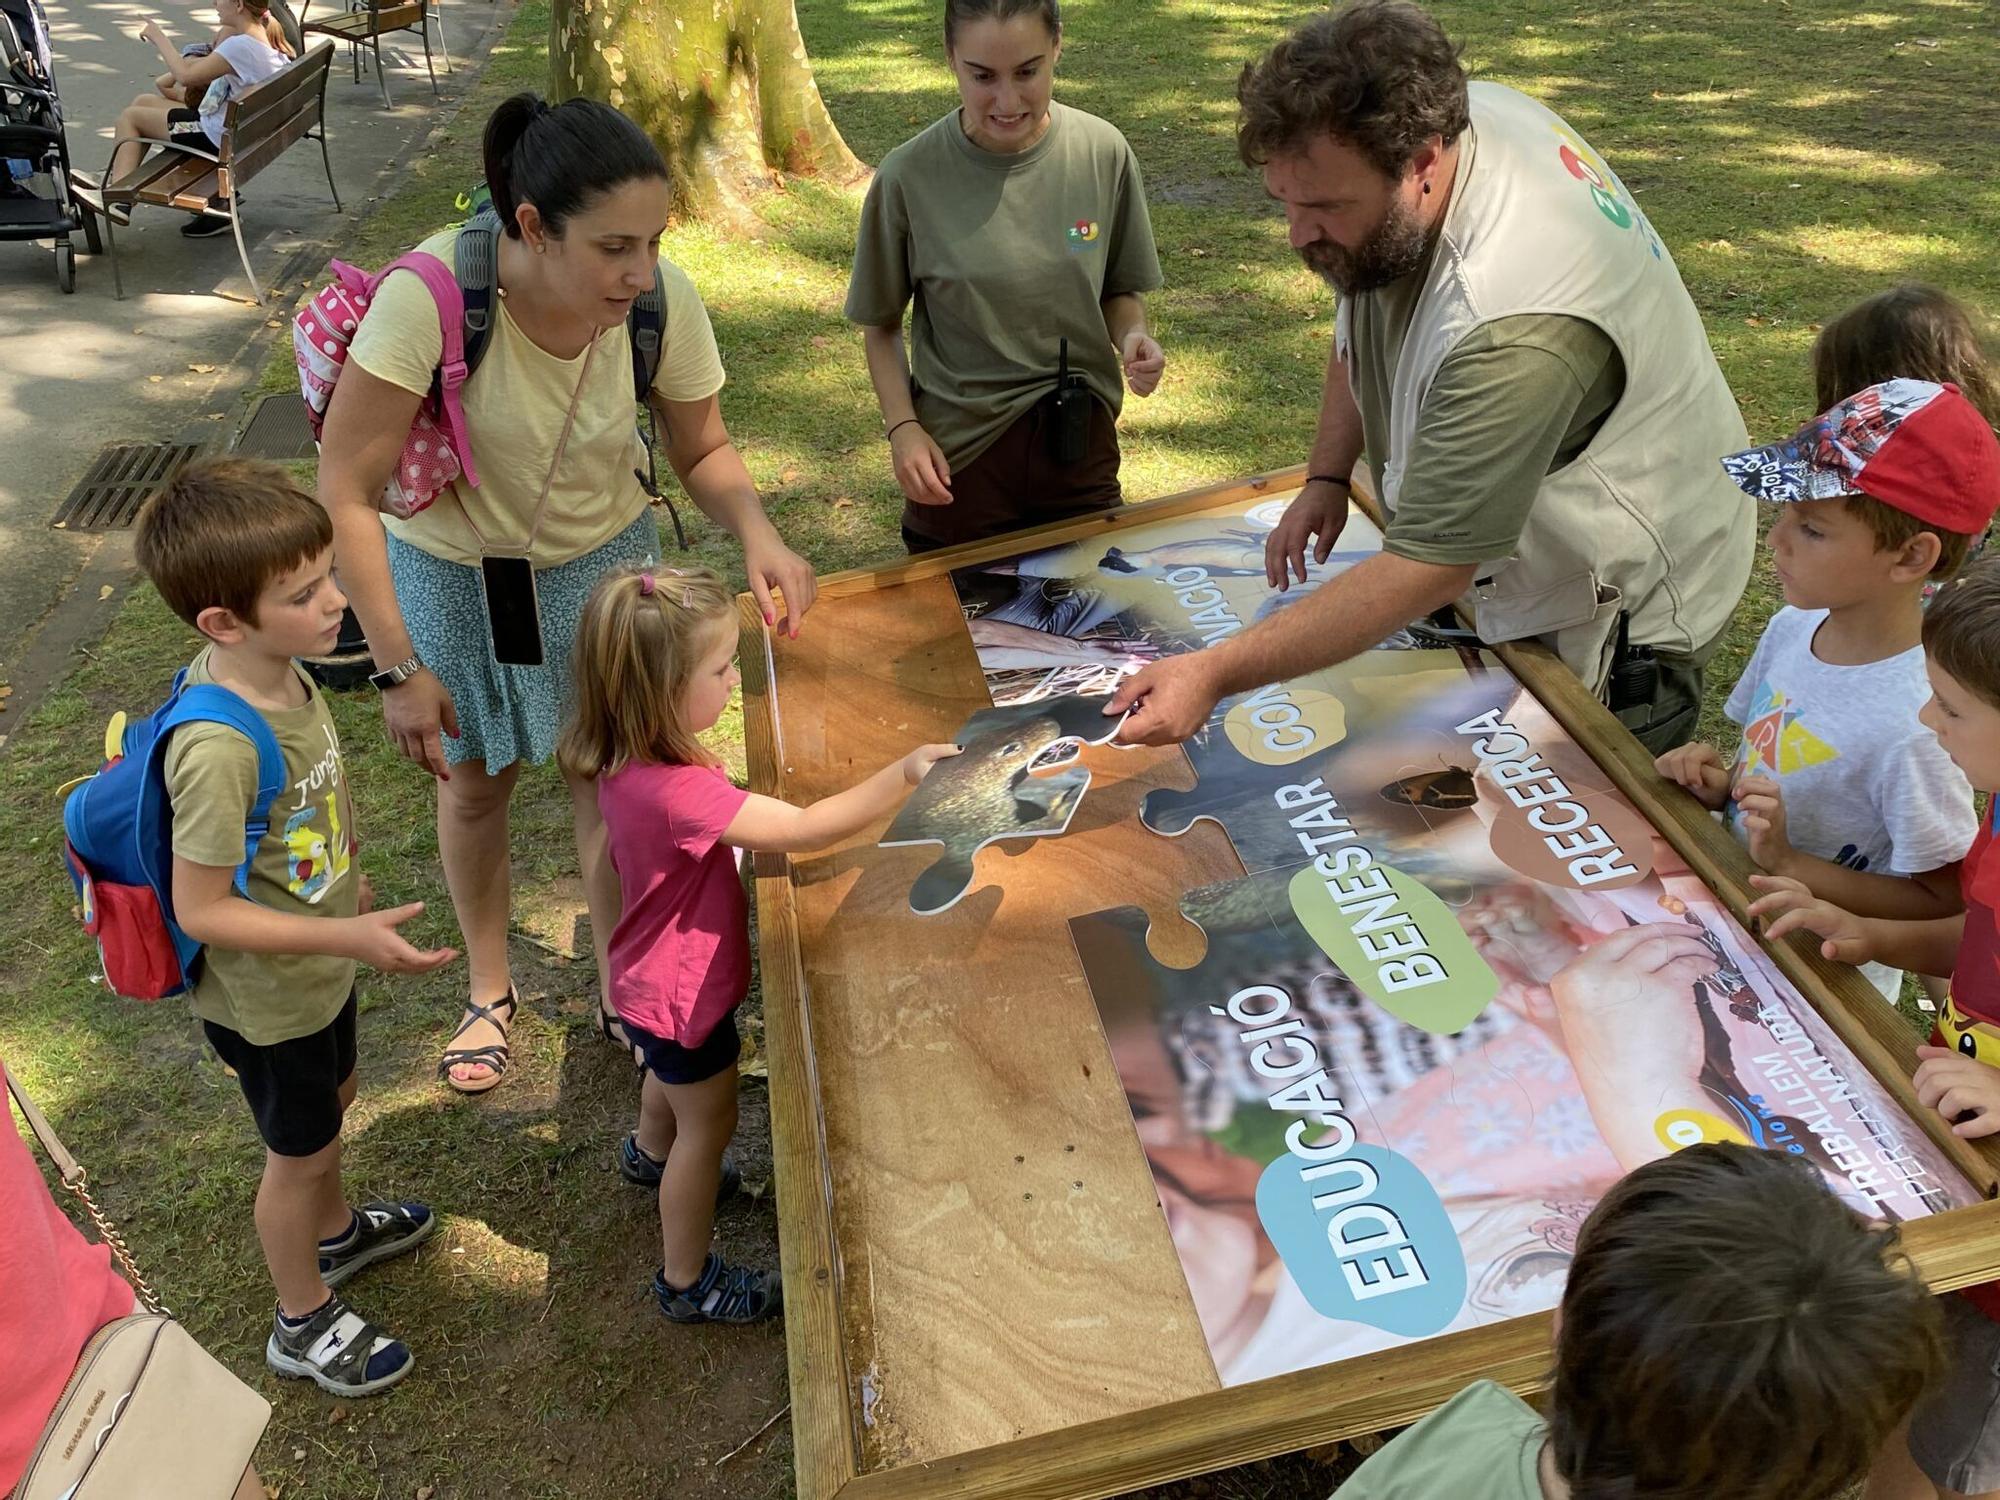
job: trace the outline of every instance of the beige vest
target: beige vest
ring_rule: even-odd
[[[1500,85],[1478,82],[1470,86],[1471,151],[1463,154],[1441,239],[1390,384],[1392,463],[1377,475],[1382,502],[1393,511],[1425,399],[1442,362],[1461,339],[1486,322],[1522,313],[1557,313],[1588,319],[1613,339],[1625,363],[1625,393],[1582,455],[1544,480],[1513,557],[1490,559],[1461,603],[1489,643],[1540,636],[1592,689],[1603,690],[1619,611],[1630,611],[1632,642],[1687,654],[1719,635],[1742,595],[1755,547],[1754,504],[1722,471],[1718,459],[1749,444],[1743,422],[1675,266],[1631,196],[1610,168],[1560,117],[1525,95]],[[1350,314],[1343,303],[1336,324],[1337,349],[1353,374]]]

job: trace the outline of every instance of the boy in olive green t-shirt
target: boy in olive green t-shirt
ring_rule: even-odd
[[[332,577],[332,529],[327,513],[274,466],[230,457],[191,462],[148,501],[137,522],[138,561],[168,604],[208,640],[186,677],[233,691],[266,721],[284,757],[285,776],[239,892],[234,884],[258,787],[257,747],[235,729],[207,722],[173,730],[164,762],[172,815],[174,920],[204,946],[192,998],[208,1039],[239,1080],[268,1153],[255,1208],[257,1229],[279,1299],[265,1356],[272,1369],[345,1397],[373,1394],[400,1380],[414,1364],[410,1350],[352,1312],[332,1289],[365,1266],[410,1249],[434,1232],[435,1216],[421,1203],[372,1202],[350,1209],[341,1184],[339,1131],[355,1090],[357,961],[388,972],[419,972],[451,961],[451,950],[418,951],[395,932],[421,905],[376,913],[355,859],[354,817],[337,736],[326,703],[293,658],[324,653],[337,636],[346,601]]]

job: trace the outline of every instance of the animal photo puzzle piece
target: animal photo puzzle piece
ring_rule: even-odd
[[[954,738],[964,753],[936,763],[879,841],[882,848],[937,843],[944,853],[911,884],[910,907],[917,915],[933,915],[952,907],[970,889],[976,853],[988,844],[1004,839],[1058,836],[1066,831],[1091,781],[1090,769],[1076,763],[1083,747],[1110,741],[1124,719],[1103,713],[1106,698],[1069,695],[973,713]]]
[[[1366,739],[1373,726],[1394,721],[1412,703],[1463,683],[1479,659],[1456,649],[1375,649],[1334,667],[1223,702],[1202,733],[1183,747],[1198,780],[1194,790],[1156,789],[1144,798],[1140,818],[1152,832],[1177,838],[1203,818],[1222,826],[1248,872],[1296,865],[1314,857],[1278,794],[1287,786],[1311,781],[1344,755],[1343,746]]]

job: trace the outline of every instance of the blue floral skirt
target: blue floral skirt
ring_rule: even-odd
[[[395,591],[417,654],[450,691],[461,733],[442,741],[448,763],[481,762],[494,774],[519,761],[541,764],[553,755],[558,735],[573,706],[572,655],[584,605],[597,580],[614,566],[656,562],[660,554],[658,527],[650,507],[622,532],[589,553],[535,575],[544,657],[543,666],[503,666],[494,660],[479,568],[443,560],[389,535],[388,554]]]

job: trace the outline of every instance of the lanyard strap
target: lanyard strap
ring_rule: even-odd
[[[563,460],[579,407],[581,398],[600,335],[594,335],[584,351],[582,364],[548,472],[541,490],[522,553],[531,553],[547,508],[554,480]],[[478,542],[482,554],[490,552],[490,545],[473,518],[470,509],[462,510],[468,526]]]

